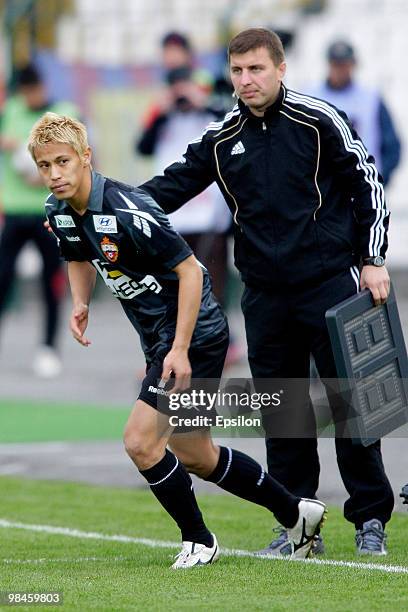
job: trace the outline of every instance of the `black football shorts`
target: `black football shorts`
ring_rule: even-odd
[[[208,397],[206,394],[213,394],[217,392],[224,365],[229,343],[229,335],[227,331],[203,345],[189,349],[189,358],[192,370],[192,384],[190,388],[182,392],[184,398],[170,395],[174,381],[170,380],[165,387],[161,384],[163,361],[168,351],[162,353],[153,360],[149,366],[145,377],[142,383],[141,390],[138,398],[167,416],[178,416],[182,421],[199,415],[212,419],[216,414],[214,410],[202,399]],[[184,431],[203,428],[203,419],[200,426],[182,427]],[[208,420],[204,423],[210,424]],[[193,401],[189,402],[190,397]]]

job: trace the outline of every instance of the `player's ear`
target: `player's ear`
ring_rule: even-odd
[[[87,147],[87,148],[83,154],[83,163],[84,167],[89,166],[91,165],[92,153],[92,151],[90,147]]]

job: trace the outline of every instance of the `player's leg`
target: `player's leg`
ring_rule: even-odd
[[[187,470],[205,480],[215,483],[221,488],[235,495],[264,507],[273,512],[278,520],[287,527],[293,527],[298,519],[298,506],[300,499],[290,493],[274,479],[253,459],[241,451],[215,445],[208,430],[189,434],[174,434],[169,441],[170,447],[185,466]]]
[[[169,442],[173,451],[184,464],[187,470],[208,481],[213,482],[225,490],[237,496],[267,508],[288,531],[288,540],[293,556],[303,558],[309,555],[314,543],[314,538],[319,532],[325,516],[325,505],[316,500],[306,500],[295,497],[273,478],[254,460],[244,453],[230,448],[215,445],[208,430],[181,434],[175,434],[171,437]]]
[[[173,453],[165,448],[172,429],[169,425],[168,418],[143,401],[138,400],[129,418],[125,429],[124,438],[125,447],[128,454],[150,486],[152,491],[162,505],[177,523],[181,531],[183,541],[190,541],[210,546],[212,542],[212,535],[206,527],[196,501],[190,477],[182,464]]]
[[[151,364],[143,381],[138,400],[129,418],[125,431],[124,439],[127,452],[149,484],[152,491],[158,500],[178,525],[182,536],[183,546],[172,567],[175,569],[207,564],[215,562],[219,556],[219,548],[215,535],[210,533],[205,524],[194,494],[191,478],[183,465],[172,452],[166,449],[167,442],[173,429],[169,424],[168,401],[166,397],[159,396],[157,392],[162,370],[162,358],[158,356],[155,362]]]

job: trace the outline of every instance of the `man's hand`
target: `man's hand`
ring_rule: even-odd
[[[192,371],[188,356],[188,351],[183,348],[172,348],[163,361],[163,368],[161,376],[162,381],[166,383],[169,381],[171,373],[175,374],[175,385],[168,391],[171,393],[179,393],[179,392],[187,389],[191,384],[191,375]]]
[[[378,267],[371,265],[367,265],[362,268],[360,283],[361,290],[367,289],[366,288],[370,290],[375,304],[377,306],[385,303],[388,297],[390,289],[390,280],[388,272],[385,266]]]
[[[89,308],[86,304],[79,304],[74,307],[71,314],[70,323],[70,329],[74,339],[78,341],[82,346],[89,346],[92,342],[83,335],[86,329],[88,324],[88,320]]]

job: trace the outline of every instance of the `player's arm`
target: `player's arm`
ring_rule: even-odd
[[[363,143],[343,112],[332,111],[335,119],[326,121],[323,136],[323,146],[322,155],[326,155],[330,159],[334,171],[343,185],[347,185],[350,195],[353,199],[354,211],[359,227],[359,242],[360,252],[363,263],[360,281],[361,290],[367,288],[371,291],[375,305],[383,304],[388,297],[390,286],[390,279],[385,266],[377,267],[373,265],[367,265],[363,262],[370,258],[380,257],[385,258],[388,244],[387,236],[389,220],[389,212],[386,205],[382,178],[379,174],[373,157],[369,155]]]
[[[84,334],[88,323],[89,305],[95,284],[96,276],[96,271],[90,263],[86,261],[68,261],[68,275],[70,286],[73,306],[70,318],[70,329],[73,336],[81,345],[88,346],[91,342]]]
[[[178,392],[188,388],[191,381],[191,366],[188,357],[188,351],[200,308],[203,282],[203,273],[193,254],[173,268],[179,279],[178,304],[178,311],[175,337],[171,350],[164,359],[162,375],[162,380],[167,381],[170,377],[170,373],[173,372],[175,376],[175,384],[172,389],[172,392]]]

